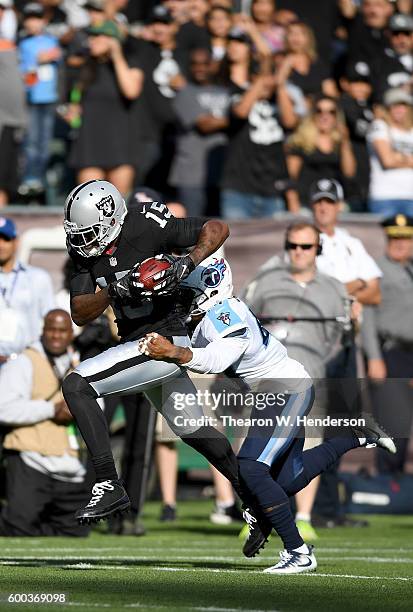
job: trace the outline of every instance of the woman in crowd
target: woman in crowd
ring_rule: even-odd
[[[371,166],[369,197],[369,211],[388,217],[401,213],[408,215],[413,215],[413,98],[402,88],[387,91],[384,96],[384,103],[385,107],[382,117],[373,121],[368,138]]]
[[[282,69],[289,81],[300,88],[305,96],[314,95],[321,91],[326,95],[337,96],[337,89],[334,80],[330,78],[329,70],[327,65],[323,60],[318,57],[315,37],[312,29],[306,24],[302,22],[293,22],[288,25],[286,33],[286,53]]]
[[[288,192],[288,207],[291,212],[299,212],[300,207],[307,204],[307,199],[311,183],[326,176],[337,179],[340,183],[345,184],[345,180],[354,176],[356,169],[356,161],[352,149],[346,124],[335,99],[328,96],[321,96],[316,99],[312,114],[303,120],[299,126],[289,139],[287,147],[287,164],[290,177],[295,184],[295,188]]]
[[[221,211],[224,218],[231,219],[241,219],[269,217],[284,209],[283,193],[288,186],[288,176],[283,145],[286,129],[294,129],[298,121],[297,106],[287,83],[272,75],[254,75],[251,63],[252,40],[242,32],[238,33],[231,31],[228,49],[229,71],[232,95],[232,104],[230,112],[229,141],[221,186]]]
[[[252,18],[259,32],[269,46],[272,53],[276,53],[282,51],[284,47],[285,31],[283,27],[275,23],[276,15],[276,7],[275,0],[252,0],[251,9]]]
[[[225,57],[228,42],[227,37],[232,26],[232,17],[231,10],[224,6],[217,5],[212,7],[208,15],[207,23],[210,39],[212,58],[214,62],[219,62]]]
[[[139,96],[143,81],[143,73],[125,58],[119,39],[118,27],[110,21],[104,24],[90,29],[88,40],[90,56],[83,69],[79,85],[81,92],[81,113],[82,121],[78,136],[73,145],[70,158],[70,165],[78,170],[77,179],[79,183],[94,179],[105,179],[113,183],[122,194],[127,194],[132,187],[134,172],[132,164],[133,158],[131,132],[129,123],[131,102]]]

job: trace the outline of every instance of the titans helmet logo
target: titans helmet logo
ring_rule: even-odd
[[[214,263],[210,264],[207,268],[204,269],[201,275],[201,279],[204,284],[209,288],[214,288],[218,286],[222,281],[224,277],[224,273],[226,269],[226,265],[223,258],[219,259],[216,259]]]
[[[103,211],[102,212],[105,217],[109,217],[112,216],[115,210],[115,205],[113,197],[109,195],[100,200],[96,205],[99,211]]]

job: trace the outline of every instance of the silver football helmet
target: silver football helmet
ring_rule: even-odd
[[[83,257],[95,257],[101,255],[120,233],[127,211],[126,203],[117,188],[109,182],[104,180],[93,180],[82,183],[72,190],[66,200],[64,214],[64,228],[68,238],[69,245],[75,252]]]
[[[195,316],[204,314],[216,304],[232,296],[233,292],[232,272],[227,260],[221,257],[212,255],[199,264],[195,269],[179,286],[192,292],[192,301],[189,312],[190,316]]]

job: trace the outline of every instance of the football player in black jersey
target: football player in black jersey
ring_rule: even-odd
[[[93,180],[81,184],[70,193],[65,204],[65,227],[69,254],[74,260],[75,270],[71,280],[71,313],[75,324],[84,325],[99,316],[109,305],[114,309],[121,344],[81,363],[63,382],[64,397],[86,443],[95,469],[97,481],[92,490],[92,496],[88,504],[75,514],[79,523],[99,520],[129,508],[129,498],[117,474],[112,454],[106,421],[96,400],[105,395],[144,392],[158,411],[163,415],[175,433],[196,450],[228,478],[239,494],[237,461],[228,440],[210,425],[176,425],[175,394],[195,394],[196,390],[186,372],[174,363],[155,361],[140,353],[137,341],[149,332],[156,331],[180,346],[189,345],[185,323],[187,313],[176,287],[197,265],[221,246],[229,234],[228,226],[223,221],[192,218],[176,219],[162,202],[131,202],[127,208],[122,196],[112,184],[102,180]],[[139,263],[158,254],[167,254],[193,245],[190,254],[182,257],[169,256],[172,264],[150,296],[139,281]],[[179,419],[180,423],[203,417],[202,407],[189,407],[179,413],[188,419]],[[259,536],[256,544],[258,548],[264,543]]]

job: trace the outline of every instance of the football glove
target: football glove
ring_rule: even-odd
[[[173,293],[178,286],[180,282],[187,278],[196,267],[189,255],[182,257],[178,257],[171,255],[161,255],[159,257],[169,262],[171,265],[164,273],[163,277],[160,279],[159,284],[154,287],[152,295],[167,295]]]
[[[111,298],[123,300],[135,299],[144,296],[142,292],[143,285],[139,281],[139,264],[137,264],[124,276],[121,279],[114,281],[108,285],[108,294]]]

